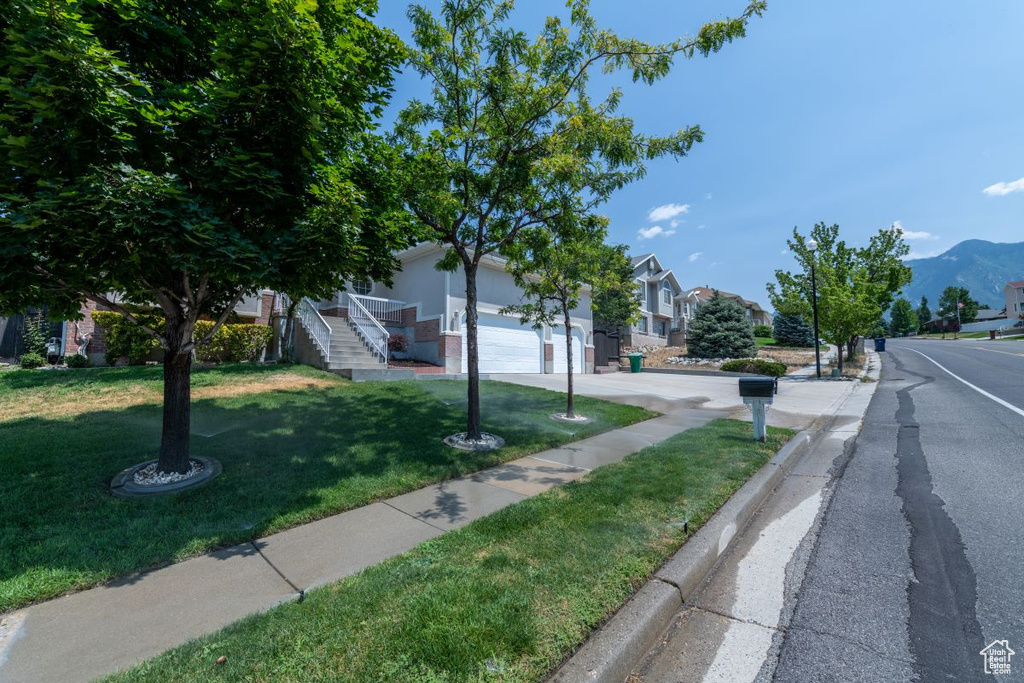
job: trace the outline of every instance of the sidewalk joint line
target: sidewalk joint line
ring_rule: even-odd
[[[580,470],[587,472],[593,471],[592,469],[574,465],[570,465],[547,459],[538,457],[535,455],[531,456],[524,456],[536,460],[564,467],[568,467]]]
[[[255,540],[248,543],[250,544],[257,553],[280,577],[286,583],[298,594],[298,602],[303,602],[305,595],[305,591],[299,588],[278,568],[267,557],[256,544]]]
[[[421,518],[411,514],[394,506],[388,501],[381,501],[381,503],[415,520],[440,531],[444,533],[448,532],[450,530],[435,525]]]

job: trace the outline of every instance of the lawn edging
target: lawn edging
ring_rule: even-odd
[[[795,436],[764,466],[747,481],[654,575],[608,622],[598,630],[563,664],[547,679],[552,683],[622,683],[639,660],[655,643],[693,592],[704,580],[719,560],[730,548],[739,531],[743,529],[811,443],[815,432],[804,430]]]

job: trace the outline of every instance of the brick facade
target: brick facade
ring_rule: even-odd
[[[434,342],[439,340],[440,334],[440,321],[436,319],[431,320],[417,321],[413,324],[414,329],[415,341],[420,342]],[[439,350],[443,352],[445,347],[439,345]]]
[[[87,348],[87,353],[94,361],[101,360],[106,352],[104,329],[95,324],[91,313],[96,310],[106,310],[106,307],[102,307],[91,301],[87,301],[80,309],[82,320],[77,321],[67,320],[63,350],[64,355],[73,355],[78,353],[80,346],[78,339],[79,335],[90,336]]]

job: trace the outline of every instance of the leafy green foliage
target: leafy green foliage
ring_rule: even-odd
[[[902,260],[910,251],[897,227],[884,228],[871,237],[868,247],[851,248],[839,236],[839,226],[817,223],[811,231],[810,238],[817,242],[817,250],[813,252],[807,246],[809,241],[795,229],[787,245],[801,267],[800,272],[776,271],[776,282],[767,285],[772,304],[780,313],[801,315],[810,320],[812,313],[812,263],[814,267],[817,285],[819,326],[823,340],[846,349],[847,358],[852,357],[858,338],[871,332],[898,292],[910,281],[912,273]]]
[[[771,326],[763,324],[757,324],[759,325],[754,325],[753,330],[754,336],[757,337],[769,338],[773,337],[773,329]]]
[[[948,286],[943,291],[938,303],[938,315],[956,320],[961,324],[972,322],[977,316],[979,305],[977,301],[971,297],[967,288],[958,286]],[[962,304],[962,308],[960,308],[958,317],[958,304]]]
[[[23,324],[23,338],[24,352],[30,354],[45,356],[46,352],[46,345],[48,332],[50,328],[50,323],[40,311],[33,314],[25,316]]]
[[[918,319],[916,314],[910,301],[904,298],[899,298],[894,301],[890,310],[890,324],[891,330],[894,335],[903,336],[911,334],[917,330],[918,324]]]
[[[618,330],[638,321],[641,304],[641,292],[633,275],[633,266],[626,246],[606,246],[600,253],[598,266],[602,276],[592,291],[593,318],[595,329],[610,331]]]
[[[93,365],[92,361],[86,356],[75,354],[65,356],[64,361],[68,368],[75,369],[87,368]]]
[[[126,359],[129,365],[142,365],[159,346],[158,342],[144,330],[121,314],[113,311],[92,311],[92,319],[104,330],[105,348],[105,360],[108,365],[115,365],[122,359]],[[162,316],[151,313],[147,314],[136,312],[134,317],[152,329],[161,329],[163,325]]]
[[[701,358],[749,358],[756,355],[756,345],[751,325],[746,316],[744,308],[736,301],[723,297],[717,290],[710,300],[699,307],[691,324],[687,344],[688,355]]]
[[[439,267],[453,272],[461,265],[466,278],[467,345],[469,378],[468,433],[479,436],[476,271],[482,257],[512,248],[524,230],[552,225],[568,216],[587,217],[615,191],[644,176],[649,161],[663,157],[683,157],[704,135],[699,127],[691,126],[665,136],[646,136],[635,130],[633,119],[617,112],[623,93],[616,87],[601,101],[591,100],[589,84],[593,70],[626,71],[635,80],[649,84],[667,75],[676,57],[707,56],[744,35],[748,19],[764,12],[765,2],[754,0],[739,17],[709,22],[693,38],[658,45],[620,36],[597,25],[586,0],[573,0],[568,25],[560,17],[549,17],[533,41],[513,25],[512,2],[443,0],[438,14],[414,3],[408,13],[416,46],[409,54],[409,63],[432,86],[429,101],[413,100],[400,114],[395,134],[407,150],[410,169],[403,197],[430,240],[449,248]]]
[[[739,359],[728,361],[720,366],[721,371],[734,372],[738,372],[763,375],[773,377],[781,377],[786,374],[787,368],[785,364],[760,358],[753,358],[749,359]]]
[[[798,347],[813,347],[815,343],[813,327],[800,314],[786,314],[778,313],[773,320],[773,336],[778,345]]]
[[[23,353],[19,358],[19,364],[24,369],[33,369],[43,367],[46,363],[46,358],[41,354],[33,352]]]

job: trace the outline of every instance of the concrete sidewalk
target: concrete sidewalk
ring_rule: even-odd
[[[429,539],[560,484],[580,478],[589,471],[729,413],[725,411],[688,409],[670,401],[663,416],[526,457],[465,477],[444,482],[231,548],[137,575],[10,613],[0,618],[0,681],[7,683],[33,683],[85,681],[120,670],[249,615],[290,600],[301,599],[306,590],[346,577]]]

